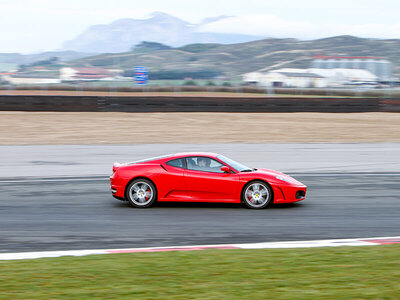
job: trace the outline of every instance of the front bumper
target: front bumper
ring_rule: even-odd
[[[273,188],[274,192],[274,203],[291,203],[300,201],[304,200],[306,195],[307,187],[303,185],[288,185],[286,186],[277,186]]]

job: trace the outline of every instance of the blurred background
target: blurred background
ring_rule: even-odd
[[[167,4],[156,0],[143,2],[122,0],[114,1],[48,1],[6,0],[1,3],[0,22],[3,41],[0,46],[0,89],[3,133],[0,138],[2,144],[71,144],[223,142],[398,142],[398,116],[379,113],[400,111],[400,28],[395,11],[399,4],[395,1],[340,1],[320,3],[316,1],[249,1],[244,5],[239,0],[227,4],[222,1],[171,1]],[[306,113],[334,113],[334,115]]]
[[[265,0],[146,0],[1,0],[0,9],[0,253],[39,251],[155,247],[400,236],[400,28],[398,0],[367,1]],[[0,298],[11,299],[48,299],[47,290],[53,289],[52,296],[63,298],[69,293],[86,298],[128,297],[133,290],[138,299],[186,299],[197,290],[200,300],[212,292],[216,299],[262,299],[267,291],[287,299],[365,298],[398,298],[398,249],[381,246],[393,256],[365,250],[364,260],[353,248],[343,255],[316,249],[315,256],[304,255],[296,248],[288,260],[285,251],[278,250],[281,258],[271,258],[271,251],[245,252],[205,252],[204,261],[193,254],[172,253],[168,256],[120,256],[127,261],[120,263],[98,257],[87,263],[60,259],[35,265],[4,263],[8,271],[0,272]],[[306,199],[296,204],[274,206],[265,210],[249,210],[238,204],[176,203],[158,203],[151,209],[132,209],[128,204],[112,198],[109,183],[113,162],[128,162],[181,151],[203,151],[220,153],[250,167],[273,169],[289,174],[308,186]],[[190,264],[188,257],[193,257],[199,265]]]
[[[400,7],[398,1],[290,1],[286,0],[254,1],[177,1],[89,0],[85,1],[5,0],[0,3],[0,186],[2,193],[0,204],[0,251],[33,251],[66,249],[134,247],[344,238],[397,235],[399,226],[398,202],[400,163],[400,26],[397,13]],[[148,211],[129,210],[126,204],[112,199],[108,179],[114,161],[125,162],[181,151],[205,151],[221,153],[251,167],[275,169],[292,175],[310,187],[305,203],[279,207],[257,214],[236,205],[180,204],[160,204]]]
[[[30,86],[44,90],[64,87],[80,91],[85,88],[105,87],[114,88],[144,85],[150,87],[173,86],[179,92],[182,86],[212,87],[251,86],[261,87],[269,95],[276,88],[393,89],[399,86],[400,63],[399,48],[399,25],[393,12],[398,5],[396,1],[370,2],[355,1],[351,4],[341,1],[319,3],[315,1],[249,1],[244,6],[238,1],[232,1],[228,6],[221,1],[193,1],[189,3],[174,0],[167,5],[161,1],[149,1],[145,3],[121,0],[111,3],[107,1],[47,1],[7,0],[2,2],[1,13],[2,43],[0,47],[0,82],[2,89],[12,90]]]

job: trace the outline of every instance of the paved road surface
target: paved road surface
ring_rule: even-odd
[[[320,174],[309,174],[295,176],[309,186],[309,194],[306,200],[299,204],[275,206],[266,210],[250,210],[239,205],[213,204],[160,204],[150,209],[131,209],[128,204],[115,200],[110,196],[107,178],[95,177],[43,180],[24,179],[14,180],[0,179],[0,252],[75,249],[95,249],[158,246],[255,242],[385,236],[400,236],[400,174]]]
[[[400,143],[365,143],[360,144],[314,143],[296,144],[291,144],[188,144],[161,144],[139,145],[82,145],[0,146],[0,178],[39,176],[56,176],[109,175],[112,163],[116,161],[121,162],[132,161],[154,156],[185,151],[207,151],[221,153],[252,167],[275,169],[286,172],[400,172]]]

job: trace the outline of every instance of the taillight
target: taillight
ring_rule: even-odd
[[[121,166],[121,164],[117,162],[116,161],[113,165],[112,171],[114,172],[112,173],[115,173],[117,169]]]

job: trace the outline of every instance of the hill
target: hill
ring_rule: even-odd
[[[72,51],[49,51],[47,52],[43,52],[35,54],[31,54],[9,53],[0,53],[0,63],[7,64],[13,64],[18,65],[27,64],[31,64],[39,61],[51,59],[53,57],[57,57],[59,61],[68,61],[90,56],[94,53],[84,53]]]
[[[143,41],[148,41],[161,43],[176,47],[193,43],[220,43],[225,44],[243,42],[260,39],[256,36],[237,34],[228,34],[205,32],[201,32],[199,29],[208,23],[221,19],[226,18],[226,16],[205,19],[200,24],[192,24],[168,14],[160,12],[154,12],[148,19],[120,19],[108,24],[90,26],[87,30],[72,40],[65,42],[63,48],[66,50],[72,50],[81,52],[102,53],[109,52],[113,53],[127,51],[133,46]]]
[[[132,70],[134,66],[140,65],[147,66],[152,73],[179,72],[183,73],[198,72],[210,72],[214,76],[219,75],[233,77],[247,72],[284,67],[309,67],[312,57],[317,54],[341,56],[382,56],[393,62],[395,73],[400,74],[400,39],[383,40],[358,38],[351,36],[337,36],[317,40],[303,41],[292,39],[265,39],[244,43],[224,45],[220,44],[193,44],[182,47],[174,48],[166,47],[162,49],[153,48],[143,51],[143,45],[128,52],[109,54],[103,54],[71,61],[71,66],[100,67],[116,67],[128,70]]]

